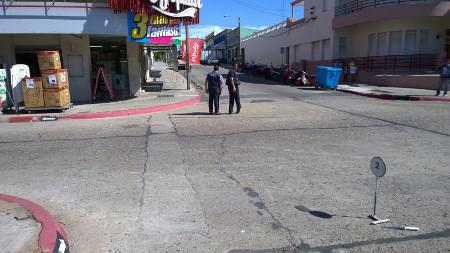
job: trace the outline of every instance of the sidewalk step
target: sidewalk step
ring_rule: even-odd
[[[147,92],[161,92],[162,88],[164,84],[163,82],[154,82],[150,83],[146,83],[141,87]]]

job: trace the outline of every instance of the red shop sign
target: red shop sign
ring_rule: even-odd
[[[203,45],[203,40],[201,39],[189,39],[189,55],[190,53],[189,61],[190,59],[189,64],[200,64],[201,53]],[[181,60],[187,62],[186,57],[186,41],[182,41],[182,55]]]

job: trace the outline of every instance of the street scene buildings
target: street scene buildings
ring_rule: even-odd
[[[448,25],[450,21],[449,11],[450,5],[449,1],[380,1],[374,0],[368,1],[346,0],[337,1],[329,0],[318,1],[308,0],[291,1],[292,11],[292,16],[283,22],[246,36],[242,33],[241,39],[242,61],[276,66],[285,65],[292,67],[297,70],[303,69],[310,73],[315,73],[317,66],[332,66],[335,61],[344,61],[344,65],[354,61],[358,69],[357,78],[358,82],[389,86],[434,89],[439,77],[433,71],[450,56],[450,31]],[[224,55],[225,50],[231,51],[234,45],[227,48],[220,38],[233,36],[230,30],[225,30],[215,36],[214,45],[206,48],[217,52],[219,58],[230,59],[230,55]],[[294,17],[294,9],[304,6],[304,13],[301,19]],[[231,57],[237,57],[236,53],[231,53]]]
[[[0,253],[94,252],[107,253],[210,253],[297,253],[450,252],[450,173],[449,169],[450,117],[450,60],[443,66],[443,60],[450,57],[450,1],[426,0],[258,0],[117,0],[33,1],[11,0],[0,3]],[[270,19],[266,14],[282,13]],[[288,18],[283,14],[289,8]]]

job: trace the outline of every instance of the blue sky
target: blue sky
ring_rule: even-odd
[[[200,24],[190,26],[189,28],[190,38],[203,38],[214,30],[216,34],[227,28],[233,29],[238,26],[238,17],[241,16],[241,26],[249,28],[264,29],[282,22],[284,21],[292,15],[292,9],[290,3],[294,0],[208,0],[202,0],[203,7],[200,10]],[[303,16],[303,7],[297,6],[295,9],[295,18],[300,20]],[[184,29],[184,25],[181,29],[183,39],[185,38]],[[224,15],[237,16],[235,17],[224,17]],[[283,10],[283,2],[284,4],[284,13]]]

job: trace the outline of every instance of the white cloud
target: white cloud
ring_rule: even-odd
[[[206,25],[190,25],[189,28],[189,34],[191,39],[194,38],[198,38],[203,39],[212,32],[214,31],[215,35],[219,34],[221,32],[226,29],[233,29],[236,27],[225,27]],[[258,30],[263,30],[268,28],[268,26],[253,27],[249,26],[245,26],[245,28],[257,29]],[[185,41],[185,28],[186,27],[182,26],[180,27],[181,33],[181,39]]]
[[[253,27],[250,27],[246,26],[245,28],[257,29],[258,30],[263,30],[268,28],[268,26]]]
[[[199,38],[203,39],[212,32],[213,32],[213,30],[216,35],[225,29],[218,26],[196,25],[192,25],[190,26],[189,27],[189,37],[192,38]],[[181,32],[181,36],[182,40],[185,40],[185,28],[183,25],[181,28],[180,26]]]

